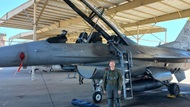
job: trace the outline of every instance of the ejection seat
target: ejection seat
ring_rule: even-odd
[[[68,33],[66,32],[68,31],[64,30],[63,29],[62,34],[58,35],[55,37],[51,37],[46,40],[47,41],[50,43],[66,43],[67,39],[66,34]]]
[[[77,40],[76,39],[76,43],[85,43],[87,40],[88,34],[85,32],[81,32]]]
[[[102,38],[100,33],[98,32],[93,32],[89,41],[89,43],[102,43]]]

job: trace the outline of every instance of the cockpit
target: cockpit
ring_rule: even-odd
[[[93,32],[88,35],[88,33],[86,32],[81,32],[78,38],[75,43],[102,43],[102,40],[101,33],[97,32]],[[65,30],[63,30],[61,34],[56,36],[57,37],[51,37],[45,40],[48,42],[51,43],[66,43],[68,39],[67,40],[66,34],[67,36],[67,31]]]
[[[119,44],[127,45],[134,44],[136,43],[126,37],[126,35],[121,31],[123,31],[118,25],[116,21],[111,17],[106,12],[104,8],[98,5],[97,6],[93,3],[89,1],[71,1],[67,0],[69,1],[65,1],[69,6],[85,20],[92,28],[89,29],[91,30],[90,34],[88,34],[85,32],[80,33],[79,37],[78,38],[75,43],[102,43],[102,37],[106,39],[108,43],[113,42],[113,41]],[[66,37],[67,31],[64,30],[64,32],[56,37],[52,37],[47,39],[48,42],[51,43],[66,43],[67,39]]]

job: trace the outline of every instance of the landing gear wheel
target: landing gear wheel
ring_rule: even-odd
[[[171,95],[179,96],[180,92],[180,88],[179,87],[176,83],[172,83],[172,85],[171,83],[168,89]]]
[[[102,94],[98,91],[99,92],[95,92],[92,97],[92,98],[95,103],[99,103],[102,99]]]
[[[50,68],[50,72],[53,72],[53,70],[54,69]]]

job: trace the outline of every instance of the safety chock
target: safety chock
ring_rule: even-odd
[[[173,99],[177,97],[174,95],[168,94],[167,97],[169,98],[173,98]]]

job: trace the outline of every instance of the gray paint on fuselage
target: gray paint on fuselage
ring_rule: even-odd
[[[21,61],[19,57],[20,52],[24,52],[26,57],[25,58],[23,62],[23,66],[40,65],[71,64],[77,64],[96,63],[101,62],[108,61],[112,59],[119,60],[119,57],[117,57],[113,55],[109,52],[109,48],[107,44],[94,43],[94,44],[90,43],[82,44],[72,44],[58,43],[60,44],[54,43],[49,43],[46,41],[36,41],[38,42],[33,42],[29,43],[10,46],[6,47],[2,47],[0,50],[5,53],[0,53],[0,57],[2,60],[2,62],[0,62],[0,66],[19,66]],[[147,67],[151,66],[160,67],[164,67],[165,63],[170,63],[168,69],[172,69],[179,68],[182,70],[187,70],[188,66],[185,67],[184,61],[183,63],[180,59],[176,59],[179,61],[177,62],[167,62],[168,58],[171,57],[176,57],[176,58],[181,56],[185,57],[189,57],[190,55],[189,51],[180,50],[174,49],[161,48],[157,47],[156,48],[152,47],[147,47],[135,45],[127,46],[122,45],[123,49],[132,51],[133,62],[132,75],[136,75],[143,74],[146,70]],[[154,57],[165,57],[163,61],[159,63],[159,59],[155,64],[155,59],[158,60]],[[189,62],[189,60],[186,61]]]

